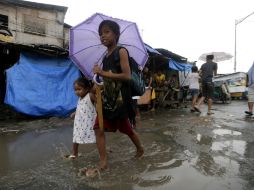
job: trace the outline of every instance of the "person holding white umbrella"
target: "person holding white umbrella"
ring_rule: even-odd
[[[214,92],[213,76],[217,75],[217,63],[213,62],[214,56],[215,55],[207,55],[206,58],[206,63],[204,63],[201,67],[200,71],[202,84],[202,96],[198,101],[196,106],[194,106],[194,108],[196,111],[201,113],[200,109],[199,108],[200,106],[203,102],[206,97],[208,100],[208,110],[207,114],[210,115],[214,113],[212,111],[211,113],[212,103],[212,99]]]

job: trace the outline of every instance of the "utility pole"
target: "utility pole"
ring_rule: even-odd
[[[254,12],[252,12],[252,13],[248,15],[241,19],[237,20],[235,20],[235,42],[234,47],[235,45],[234,50],[234,72],[236,72],[237,57],[237,25],[241,23],[249,17],[254,14]]]

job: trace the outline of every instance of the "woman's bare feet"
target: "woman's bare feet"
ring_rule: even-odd
[[[141,159],[142,157],[143,159],[144,153],[144,148],[143,147],[139,149],[138,149],[136,153],[135,158]]]

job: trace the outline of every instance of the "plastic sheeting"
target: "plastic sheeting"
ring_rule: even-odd
[[[181,63],[178,62],[172,59],[170,59],[169,62],[169,68],[174,69],[172,70],[183,71],[191,71],[192,66],[191,64]]]
[[[78,99],[74,92],[73,85],[74,80],[80,77],[80,73],[76,66],[72,63],[70,59],[64,58],[53,58],[36,54],[20,53],[20,59],[14,66],[7,70],[7,86],[5,99],[5,103],[13,107],[16,111],[33,116],[65,116],[75,109]]]

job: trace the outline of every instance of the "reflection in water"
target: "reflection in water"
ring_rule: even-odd
[[[249,142],[246,144],[244,156],[245,156],[245,160],[240,162],[239,161],[240,165],[239,171],[240,169],[240,175],[244,177],[244,180],[245,178],[247,182],[246,185],[246,189],[253,189],[254,185],[254,141],[250,142]]]
[[[10,134],[6,135],[0,135],[0,167],[0,176],[5,174],[9,169],[10,164],[11,154],[10,156],[11,153],[9,149],[8,143],[12,143],[15,142],[18,136],[14,134]]]
[[[209,150],[206,152],[200,152],[197,159],[195,167],[205,175],[206,175],[215,176],[213,175],[222,176],[225,172],[226,171],[217,164],[215,162],[213,157],[209,151],[211,147],[213,142],[213,138],[212,137],[199,134],[197,136],[198,144],[207,146],[206,147],[206,150]]]
[[[215,151],[222,151],[231,153],[233,152],[239,154],[240,156],[244,156],[245,150],[246,142],[241,140],[228,140],[230,141],[214,142],[213,141],[212,147],[211,149]]]
[[[222,135],[220,136],[227,135],[232,135],[237,136],[242,134],[241,132],[225,129],[216,129],[212,131],[215,133],[213,134],[218,135]]]
[[[218,156],[214,157],[215,164],[216,163],[227,170],[228,173],[230,173],[230,175],[234,175],[238,174],[239,169],[239,165],[238,162],[230,158],[221,156]]]
[[[6,173],[4,172],[8,169],[9,161],[10,157],[9,159],[8,148],[7,142],[6,144],[5,141],[6,141],[4,136],[0,136],[0,149],[1,153],[0,156],[1,154],[0,159],[0,177],[2,173]]]
[[[139,179],[138,185],[142,187],[149,187],[161,185],[165,184],[170,182],[171,178],[171,176],[158,176],[157,172],[156,175],[152,176],[153,175],[148,175],[143,178]]]
[[[196,164],[196,169],[197,169],[203,173],[204,175],[215,176],[213,175],[220,176],[221,176],[226,172],[225,169],[215,162],[214,159],[209,153],[201,152],[198,157]]]

